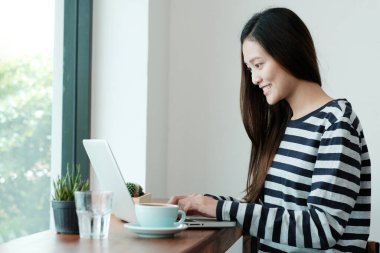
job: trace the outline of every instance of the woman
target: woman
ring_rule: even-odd
[[[296,14],[286,8],[272,8],[255,15],[247,22],[241,34],[241,63],[242,67],[241,88],[241,112],[244,125],[252,144],[245,198],[243,203],[230,197],[193,195],[173,197],[169,202],[176,203],[187,212],[199,213],[222,220],[235,220],[248,233],[252,236],[251,251],[255,252],[258,244],[260,252],[364,252],[369,234],[370,218],[370,160],[361,125],[349,102],[344,99],[333,99],[323,91],[314,45],[310,34],[306,26]]]

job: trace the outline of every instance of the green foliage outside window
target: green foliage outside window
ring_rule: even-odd
[[[19,59],[0,60],[0,243],[25,235],[49,229],[50,187],[51,127],[52,75],[52,61],[51,57],[37,56]]]

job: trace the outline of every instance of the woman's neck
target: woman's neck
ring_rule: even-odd
[[[298,87],[291,97],[286,99],[291,107],[293,113],[292,120],[298,119],[312,112],[321,107],[333,99],[325,93],[321,87],[316,83],[311,82],[302,80],[300,80]]]

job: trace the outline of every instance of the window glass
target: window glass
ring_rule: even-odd
[[[53,45],[54,31],[54,0],[0,0],[0,29],[1,33],[0,46],[0,243],[16,238],[48,229],[50,219],[49,215],[50,205],[50,177],[52,94]]]

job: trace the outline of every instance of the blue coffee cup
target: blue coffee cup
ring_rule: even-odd
[[[166,227],[176,227],[180,225],[185,221],[186,217],[186,213],[182,210],[179,209],[178,205],[159,203],[141,203],[135,205],[135,209],[136,217],[138,222],[141,227],[159,228]],[[180,213],[181,219],[177,222],[177,218]]]

